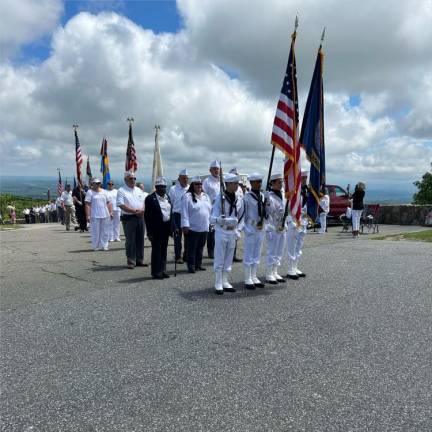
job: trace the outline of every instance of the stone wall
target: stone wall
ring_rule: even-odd
[[[385,224],[410,225],[432,225],[432,205],[408,205],[381,205],[380,211],[379,224]]]

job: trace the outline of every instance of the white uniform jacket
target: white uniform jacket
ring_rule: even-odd
[[[262,214],[264,213],[263,218],[263,223],[265,223],[264,193],[260,192],[258,198],[253,191],[247,191],[244,196],[244,202],[245,212],[244,221],[245,225],[244,230],[246,234],[251,234],[261,230],[257,228],[261,219],[259,212],[259,200]]]
[[[225,196],[224,203],[224,213],[225,217],[222,216],[221,207],[221,199],[219,194],[213,204],[213,207],[209,223],[215,225],[215,231],[226,234],[240,236],[240,232],[244,226],[244,200],[236,197],[233,205],[230,204],[229,199]]]
[[[182,199],[188,190],[189,186],[182,187],[178,181],[177,181],[175,185],[171,186],[170,190],[169,191],[169,195],[171,202],[172,207],[173,209],[173,213],[181,213],[182,211]]]
[[[281,194],[282,198],[279,197],[274,191],[270,191],[268,197],[266,207],[267,222],[265,227],[267,231],[280,231],[281,225],[285,210],[286,200],[282,192]],[[284,228],[284,230],[286,226],[286,222]],[[287,219],[288,222],[288,216]]]
[[[186,193],[182,200],[181,227],[186,227],[195,232],[208,232],[209,228],[212,205],[209,196],[203,192],[198,197],[196,194],[196,202],[194,202],[191,193]]]
[[[220,182],[219,178],[214,177],[210,175],[210,176],[205,179],[203,183],[203,191],[209,196],[212,203],[214,206],[214,202],[219,198],[220,198]]]

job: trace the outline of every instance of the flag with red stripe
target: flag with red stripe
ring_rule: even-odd
[[[271,140],[272,144],[282,151],[285,155],[284,170],[285,196],[289,202],[289,206],[292,217],[298,222],[301,216],[301,180],[300,149],[298,137],[298,126],[299,122],[298,101],[295,50],[296,31],[292,35],[291,46],[285,76],[283,82],[275,116]]]
[[[127,147],[125,167],[126,171],[131,171],[135,172],[136,171],[138,166],[137,161],[136,153],[133,138],[132,129],[132,125],[130,122],[129,127],[129,134]]]
[[[82,155],[81,152],[81,148],[78,136],[77,130],[75,127],[75,144],[76,164],[77,180],[79,184],[83,184],[82,182],[81,167],[83,163]]]
[[[58,172],[58,181],[57,194],[60,196],[64,190],[62,182],[60,170]]]

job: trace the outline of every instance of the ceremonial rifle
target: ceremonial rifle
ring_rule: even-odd
[[[221,210],[221,216],[223,217],[227,216],[225,214],[225,187],[223,179],[223,174],[222,165],[220,161],[220,190]]]
[[[275,150],[275,146],[273,144],[272,149],[271,158],[270,162],[269,169],[266,186],[266,191],[270,191],[270,181],[272,170],[273,163],[274,159]],[[257,229],[262,229],[266,213],[267,197],[265,197],[263,204],[263,210],[260,219],[257,224]]]

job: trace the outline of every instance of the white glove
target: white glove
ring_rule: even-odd
[[[237,218],[233,217],[227,217],[229,218],[225,218],[225,225],[230,227],[238,225],[237,224]]]
[[[241,237],[241,232],[238,230],[235,231],[236,239],[240,239]]]
[[[221,226],[224,226],[226,222],[226,217],[224,216],[220,216],[216,218],[216,223]]]
[[[264,194],[265,200],[269,200],[270,194],[270,193],[267,189]]]

